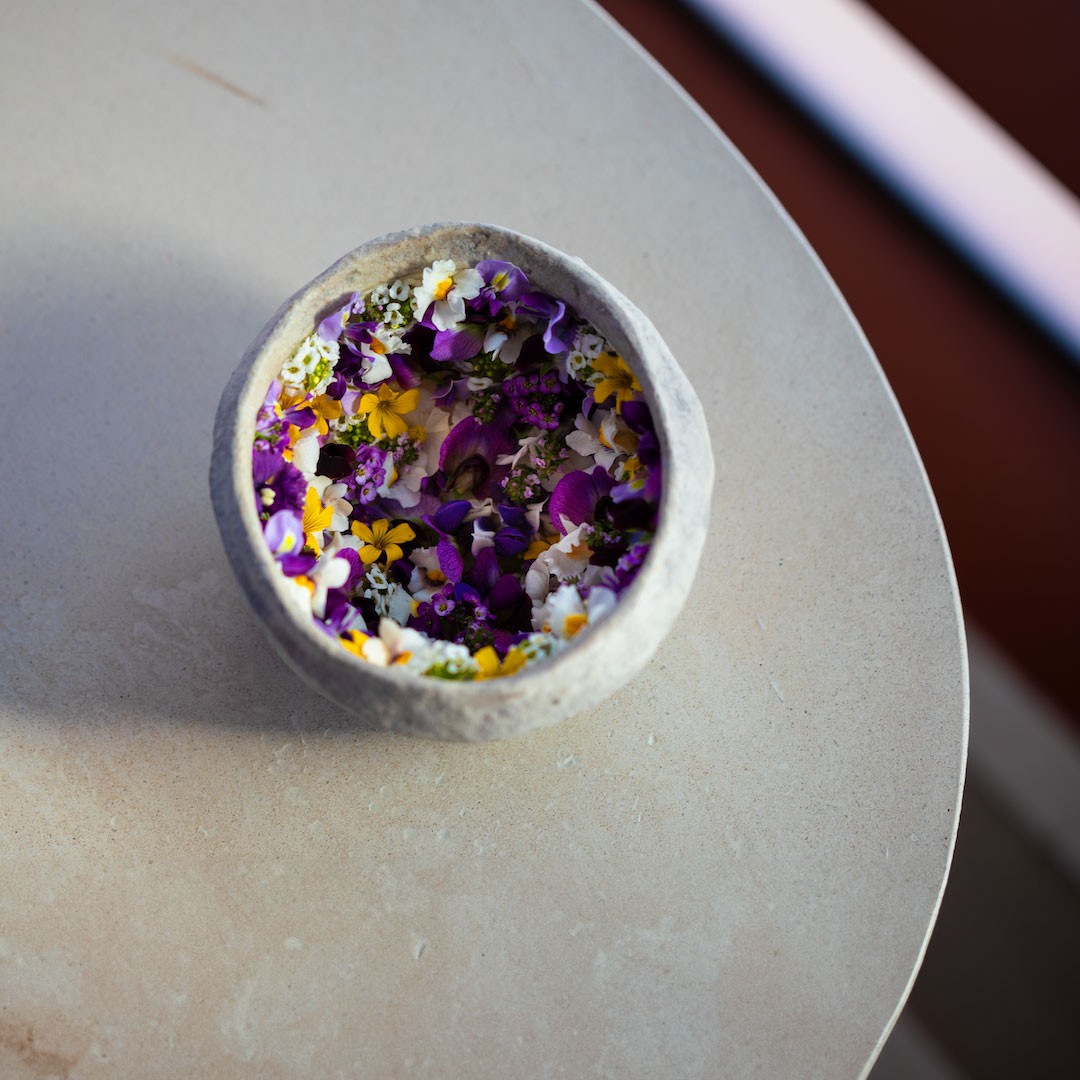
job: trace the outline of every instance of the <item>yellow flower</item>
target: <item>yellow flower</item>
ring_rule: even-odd
[[[387,566],[404,556],[401,544],[415,539],[415,531],[406,523],[402,523],[392,528],[388,519],[380,519],[369,525],[359,522],[352,522],[351,532],[365,544],[358,552],[360,558],[365,565],[370,565],[385,555]]]
[[[340,418],[343,413],[343,407],[340,402],[329,395],[325,394],[317,397],[307,403],[307,407],[311,408],[315,413],[318,433],[322,435],[328,434],[329,428],[327,421]]]
[[[533,560],[545,551],[551,546],[552,541],[539,537],[533,539],[529,547],[523,555],[525,561]]]
[[[384,434],[393,439],[408,431],[408,425],[401,417],[417,408],[420,392],[416,389],[399,392],[392,390],[385,382],[379,389],[378,393],[367,393],[362,396],[359,403],[359,411],[367,416],[369,429],[376,438],[382,438]]]
[[[616,398],[616,411],[621,413],[621,405],[625,402],[632,400],[635,392],[640,392],[642,388],[637,378],[621,356],[604,353],[592,362],[593,368],[605,377],[594,387],[594,399],[597,404],[603,404],[613,393]]]
[[[392,655],[386,644],[382,639],[358,630],[348,630],[338,638],[339,642],[346,651],[364,660],[379,666],[407,666],[412,654],[409,650]]]
[[[314,487],[309,487],[306,494],[302,522],[305,538],[305,545],[311,548],[317,556],[321,554],[321,544],[319,538],[324,530],[329,528],[333,515],[333,509],[329,507],[323,507],[321,497]]]
[[[371,639],[370,635],[357,630],[348,630],[338,638],[339,642],[345,650],[361,658],[365,659],[363,650],[366,643]]]
[[[516,647],[510,649],[501,664],[495,649],[491,646],[485,646],[476,652],[473,658],[477,663],[479,669],[476,679],[483,679],[510,675],[521,669],[526,664],[526,658],[522,650]]]

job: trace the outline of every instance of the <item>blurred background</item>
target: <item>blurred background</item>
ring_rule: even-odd
[[[1080,1076],[1080,681],[1077,676],[1080,615],[1080,352],[1046,333],[863,162],[867,159],[829,134],[835,127],[808,113],[744,39],[701,13],[709,4],[677,4],[660,0],[602,0],[603,7],[672,75],[726,133],[786,208],[844,294],[893,387],[927,469],[950,542],[968,629],[972,690],[970,765],[953,867],[934,935],[907,1007],[873,1074],[874,1079]],[[936,0],[849,0],[850,6],[871,9],[955,84],[1015,141],[1019,161],[1031,154],[1075,197],[1080,193],[1080,142],[1075,121],[1080,103],[1080,5],[1074,0]],[[972,168],[972,191],[996,181]],[[1017,205],[1015,222],[1022,226],[1029,207]]]

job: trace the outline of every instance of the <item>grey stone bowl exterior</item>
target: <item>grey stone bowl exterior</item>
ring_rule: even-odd
[[[703,411],[693,389],[650,321],[616,290],[581,261],[522,234],[494,225],[450,222],[420,227],[375,239],[355,249],[285,302],[250,346],[224,390],[217,414],[210,477],[212,500],[227,555],[246,598],[281,657],[316,690],[362,720],[364,726],[447,740],[480,741],[509,737],[563,720],[604,700],[646,665],[672,626],[690,590],[706,537],[714,465]],[[282,576],[264,541],[252,494],[251,451],[257,413],[271,381],[299,342],[313,330],[317,317],[344,296],[415,272],[443,257],[468,266],[491,257],[518,264],[536,285],[567,302],[605,334],[637,373],[653,415],[663,452],[664,488],[655,543],[638,577],[609,618],[585,628],[567,651],[512,676],[475,682],[451,682],[369,664],[347,652],[286,603]]]

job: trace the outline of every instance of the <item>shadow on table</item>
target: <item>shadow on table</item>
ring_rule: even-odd
[[[132,724],[189,722],[243,729],[308,729],[353,734],[368,727],[307,689],[278,659],[242,601],[226,561],[210,504],[207,478],[214,416],[220,392],[243,351],[280,300],[242,277],[254,259],[231,265],[183,247],[184,238],[142,236],[125,223],[88,229],[82,215],[57,213],[48,223],[26,223],[5,271],[10,277],[0,296],[0,355],[5,356],[7,454],[0,485],[0,546],[6,562],[0,581],[0,702],[22,723]]]

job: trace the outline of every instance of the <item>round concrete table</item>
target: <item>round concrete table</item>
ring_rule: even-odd
[[[558,1077],[855,1076],[867,1070],[905,997],[937,910],[954,838],[965,750],[965,668],[954,579],[932,496],[896,404],[843,303],[788,220],[704,117],[600,13],[578,2],[227,4],[22,6],[7,14],[0,49],[2,350],[5,394],[0,652],[0,1068],[4,1077]],[[283,297],[361,240],[405,225],[443,219],[494,220],[579,254],[650,314],[695,384],[708,412],[718,470],[711,540],[686,614],[646,673],[601,708],[544,732],[499,745],[445,745],[365,732],[283,670],[238,597],[211,516],[205,478],[215,402],[240,353]]]

